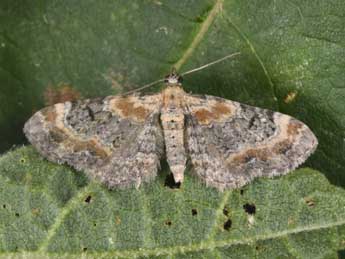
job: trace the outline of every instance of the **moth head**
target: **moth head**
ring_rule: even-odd
[[[171,73],[166,76],[165,77],[164,81],[167,86],[177,86],[175,85],[181,86],[182,84],[182,76],[178,75],[175,68],[173,68],[171,72]]]

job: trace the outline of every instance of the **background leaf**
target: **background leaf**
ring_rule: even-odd
[[[74,254],[77,259],[83,254],[92,258],[107,257],[120,257],[131,258],[135,257],[182,258],[263,258],[267,257],[282,258],[335,258],[339,250],[345,246],[345,191],[330,185],[323,175],[310,169],[300,169],[286,176],[273,179],[261,179],[241,189],[221,193],[211,188],[207,188],[188,174],[181,189],[172,189],[164,185],[164,172],[152,183],[142,186],[139,190],[131,189],[110,191],[94,182],[88,182],[83,174],[72,171],[67,167],[56,165],[46,161],[30,147],[25,147],[6,154],[0,158],[0,252],[0,256],[25,256],[25,258],[35,258],[55,255],[59,258],[64,252],[70,259]]]
[[[199,66],[234,52],[241,51],[241,56],[185,77],[184,85],[186,91],[211,94],[289,114],[305,122],[317,134],[320,144],[316,152],[308,161],[307,165],[320,171],[334,184],[345,187],[345,71],[345,2],[340,0],[295,0],[283,1],[271,0],[233,1],[212,0],[176,1],[149,0],[141,1],[42,1],[16,1],[2,0],[0,4],[0,150],[5,151],[14,144],[26,143],[22,133],[23,124],[34,112],[52,101],[63,100],[67,97],[93,97],[119,93],[161,78],[175,65],[182,71]],[[54,165],[44,163],[20,173],[17,167],[20,162],[16,161],[13,165],[2,169],[1,192],[6,193],[6,202],[16,196],[25,198],[16,201],[18,209],[31,208],[31,202],[46,204],[40,224],[28,218],[28,225],[19,219],[15,229],[20,235],[9,236],[0,232],[0,245],[5,251],[34,250],[40,247],[37,240],[46,240],[47,231],[60,219],[62,208],[74,205],[76,209],[62,217],[62,225],[67,224],[59,235],[69,234],[68,242],[56,236],[57,243],[53,243],[55,235],[46,243],[48,251],[57,251],[63,248],[63,242],[75,249],[84,246],[91,250],[104,250],[122,247],[125,251],[135,251],[141,242],[119,242],[124,236],[113,237],[114,244],[99,237],[99,244],[92,239],[94,232],[78,232],[76,237],[69,232],[75,224],[81,229],[90,222],[78,221],[78,201],[86,182],[66,172],[66,168],[56,167],[60,173],[48,188],[41,189],[48,169]],[[172,196],[171,210],[178,208],[177,204],[192,209],[185,202],[187,196],[164,189],[158,182],[140,191],[116,192],[102,195],[121,208],[126,208],[126,198],[137,197],[139,205],[142,192],[158,191],[153,198],[166,202],[167,197]],[[339,240],[326,238],[335,234],[335,228],[325,228],[297,234],[292,246],[303,256],[302,250],[295,248],[309,238],[310,244],[304,249],[318,253],[320,247],[311,241],[324,242],[334,249]],[[170,242],[182,250],[181,244],[191,236],[183,227],[187,220],[171,234],[166,230],[160,244],[148,239],[145,249],[162,247]],[[134,202],[130,207],[135,219],[129,219],[135,230],[162,223],[140,221],[142,214],[141,207]],[[312,171],[301,170],[303,176],[306,171],[309,177],[320,179],[310,185],[317,189],[327,188],[317,184],[319,180],[331,191],[321,192],[327,202],[327,195],[341,190],[331,188],[322,176]],[[200,195],[197,200],[202,204],[215,196],[214,207],[219,206],[219,194],[195,186],[194,191]],[[32,169],[42,177],[32,177],[38,183],[34,198],[25,197],[31,189],[26,186]],[[243,241],[228,254],[224,247],[224,253],[229,257],[235,250],[248,252],[249,256],[254,253],[262,253]],[[205,228],[191,226],[190,232],[201,230],[208,233],[211,215],[202,214]],[[203,249],[201,234],[188,247],[196,243],[197,250],[186,248],[189,257]],[[143,233],[149,237],[160,234],[142,231],[133,232],[129,240],[144,240]],[[274,248],[287,247],[286,240],[273,237]],[[245,239],[244,235],[231,234],[232,244]],[[336,223],[336,218],[319,217],[326,225]],[[157,207],[151,211],[160,211],[160,202],[149,199],[150,204]],[[104,193],[103,188],[86,186],[86,190]],[[259,199],[270,193],[263,190],[258,194],[249,197]],[[260,234],[272,229],[264,224],[264,231],[252,228]],[[205,248],[205,255],[214,256],[212,251]],[[326,211],[336,207],[329,201]],[[32,233],[29,239],[22,237],[23,233]],[[272,221],[281,224],[280,218],[272,217]],[[273,185],[279,192],[287,188]],[[271,245],[271,241],[263,239],[261,243]],[[155,86],[151,91],[157,91],[160,86]],[[188,180],[183,190],[188,191]],[[337,229],[339,236],[345,231]],[[182,212],[174,211],[180,220],[179,216]],[[12,222],[9,215],[3,217]],[[91,214],[99,211],[90,209]],[[164,190],[170,194],[164,197]],[[270,186],[272,182],[262,182]],[[86,235],[90,239],[80,239]],[[94,206],[107,203],[94,203]]]

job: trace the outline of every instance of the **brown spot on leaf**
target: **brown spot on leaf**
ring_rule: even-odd
[[[298,92],[296,92],[292,91],[294,92],[289,92],[284,99],[284,102],[287,104],[293,101],[294,101],[295,97],[296,99],[297,93]]]
[[[115,221],[116,225],[119,225],[121,222],[121,218],[118,216],[116,216]]]
[[[212,106],[210,110],[203,108],[197,110],[194,114],[194,115],[201,124],[207,124],[211,122],[212,121],[216,121],[221,119],[222,117],[231,115],[231,110],[229,106],[223,103],[219,102],[217,102]]]
[[[46,106],[50,106],[57,103],[61,103],[69,101],[74,101],[80,98],[80,93],[74,89],[68,84],[62,84],[54,88],[51,84],[46,89],[44,93],[44,98],[45,104]]]
[[[287,131],[288,136],[294,136],[298,134],[299,133],[299,129],[302,128],[303,124],[299,122],[293,121],[288,124]]]
[[[115,104],[115,108],[121,111],[122,115],[126,117],[130,117],[134,118],[139,121],[144,121],[148,115],[149,114],[149,110],[142,106],[135,106],[135,103],[131,101],[130,101],[128,97],[123,97],[125,98],[120,98],[116,100]]]
[[[32,210],[31,211],[34,216],[38,216],[40,214],[41,210],[38,208],[32,208]]]
[[[314,200],[310,197],[306,197],[304,198],[306,205],[307,203],[308,207],[314,207],[315,205],[315,204]]]

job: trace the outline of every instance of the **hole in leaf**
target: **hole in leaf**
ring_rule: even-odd
[[[256,212],[256,206],[253,204],[251,204],[247,203],[243,205],[243,210],[244,208],[245,212],[251,215],[255,214]]]
[[[18,217],[20,216],[19,213],[15,213],[15,216]]]
[[[166,186],[172,189],[176,189],[180,188],[181,184],[182,183],[178,182],[176,183],[175,181],[172,173],[170,173],[170,174],[166,176],[165,181],[164,187],[165,186]]]
[[[88,195],[85,199],[86,204],[87,203],[90,203],[92,198],[91,195]]]
[[[5,209],[6,208],[6,204],[3,204],[3,208]]]
[[[198,210],[193,208],[192,211],[192,215],[195,216],[196,216],[198,212],[196,211]]]
[[[165,225],[170,226],[172,225],[172,222],[170,220],[166,220],[168,221],[165,221]]]
[[[225,230],[229,231],[232,225],[232,223],[231,219],[228,219],[224,224],[223,226]]]
[[[223,210],[223,214],[226,216],[228,216],[229,212],[228,208],[224,207]]]
[[[21,158],[20,161],[21,163],[25,163],[25,158]]]
[[[255,249],[258,250],[261,248],[258,246],[256,246]]]
[[[95,223],[92,225],[97,226],[97,224]]]
[[[84,247],[83,250],[84,252],[87,251],[87,247]]]
[[[242,188],[240,191],[240,195],[243,195],[244,194],[244,190]]]

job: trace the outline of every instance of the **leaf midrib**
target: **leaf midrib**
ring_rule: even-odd
[[[202,23],[198,32],[195,36],[188,48],[184,51],[180,59],[175,63],[173,67],[175,67],[177,71],[181,68],[192,55],[195,50],[202,40],[209,29],[214,20],[219,12],[222,8],[223,2],[223,0],[216,0],[215,3],[203,23]]]

